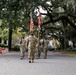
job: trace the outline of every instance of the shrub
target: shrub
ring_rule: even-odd
[[[76,52],[76,48],[68,48],[67,50],[71,52]]]
[[[20,51],[20,46],[16,45],[17,46],[12,47],[12,51]]]
[[[0,43],[0,47],[8,47],[6,44]]]

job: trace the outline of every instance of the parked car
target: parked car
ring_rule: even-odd
[[[48,48],[49,51],[54,51],[55,49],[56,48],[52,48],[50,45]]]

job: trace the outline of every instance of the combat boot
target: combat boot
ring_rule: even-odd
[[[46,59],[46,56],[44,56],[44,59]]]
[[[29,63],[31,63],[31,59],[29,57]]]
[[[34,60],[31,60],[31,63],[34,63]]]
[[[31,63],[31,61],[29,59],[29,63]]]
[[[22,61],[23,57],[22,55],[20,59],[21,59]]]
[[[39,57],[36,57],[36,59],[39,59]]]

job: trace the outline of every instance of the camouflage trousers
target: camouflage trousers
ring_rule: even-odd
[[[39,59],[42,51],[44,49],[40,47],[37,47],[36,50],[36,58]]]
[[[44,48],[43,51],[43,56],[45,60],[47,56],[47,54],[48,48]]]
[[[20,49],[20,55],[23,59],[24,58],[26,50],[24,46],[21,46]]]
[[[33,48],[34,49],[29,48],[28,51],[28,59],[31,60],[29,61],[34,60],[35,49]]]

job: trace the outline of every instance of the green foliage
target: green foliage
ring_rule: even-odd
[[[43,22],[47,24],[45,25],[47,26],[43,25],[44,31],[45,29],[44,33],[47,34],[51,33],[53,37],[54,36],[58,36],[57,37],[62,39],[64,37],[64,33],[67,31],[63,31],[68,29],[70,28],[66,26],[65,29],[64,29],[62,25],[64,24],[58,20],[61,19],[62,22],[62,19],[58,17],[65,15],[67,18],[71,19],[69,20],[75,24],[76,22],[75,18],[70,17],[69,14],[74,15],[76,15],[76,0],[0,0],[0,28],[1,26],[0,35],[1,33],[0,37],[4,39],[8,39],[8,33],[5,29],[4,31],[4,28],[8,29],[11,26],[13,30],[17,30],[18,27],[22,27],[24,31],[28,33],[29,31],[30,19],[30,15],[29,15],[32,10],[32,13],[35,24],[35,26],[37,26],[37,18],[36,13],[40,11],[42,14],[46,12],[42,12],[40,9],[40,7],[44,10],[45,10],[48,12],[44,15],[46,15],[46,18],[43,19]],[[56,26],[58,25],[54,23],[57,21],[59,21],[57,22],[61,25],[60,26]],[[71,31],[71,32],[71,36],[73,32],[74,36],[75,36],[75,32],[74,31]],[[39,11],[35,12],[36,8]],[[70,36],[70,34],[68,34],[69,32],[67,34],[67,36]],[[58,18],[57,20],[53,20],[57,18]],[[1,34],[2,32],[3,30],[3,34]],[[37,27],[34,28],[36,28],[35,31],[37,28]],[[74,38],[72,37],[71,37],[72,39]],[[48,24],[51,23],[53,24]],[[1,22],[2,20],[2,24]],[[72,28],[70,29],[72,30]],[[60,8],[62,9],[59,9]],[[74,39],[75,41],[75,38]]]
[[[76,52],[76,48],[68,48],[67,51],[72,52]]]
[[[4,39],[5,40],[9,39],[8,38],[8,29],[6,28],[2,29],[4,30],[0,29],[0,38]]]
[[[17,45],[11,48],[13,49],[10,50],[15,51],[20,51],[20,46]]]
[[[7,47],[7,45],[2,43],[0,43],[0,47]]]

